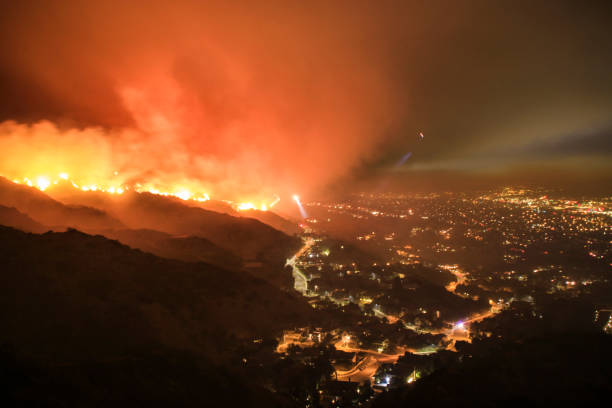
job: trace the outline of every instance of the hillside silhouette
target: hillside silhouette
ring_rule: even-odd
[[[0,258],[2,262],[0,294],[0,323],[3,328],[0,338],[4,385],[9,390],[8,397],[26,405],[44,401],[46,406],[62,406],[91,400],[93,405],[126,404],[132,399],[143,404],[193,406],[204,403],[216,389],[212,400],[233,401],[245,406],[275,406],[278,402],[266,392],[248,385],[232,373],[231,362],[236,345],[256,339],[274,339],[283,328],[307,322],[313,311],[304,300],[243,272],[225,270],[203,263],[190,263],[159,258],[100,236],[91,236],[75,230],[32,234],[0,226]],[[234,387],[239,387],[244,394],[227,397]]]

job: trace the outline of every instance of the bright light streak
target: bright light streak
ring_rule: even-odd
[[[398,168],[405,164],[410,157],[412,156],[412,152],[408,152],[404,155],[403,155],[401,159],[395,164],[395,168]]]
[[[292,197],[293,199],[296,203],[299,209],[302,218],[308,218],[308,216],[305,210],[300,201],[299,195],[295,194]]]
[[[69,176],[67,173],[63,172],[59,174],[59,178],[64,180],[68,180]]]
[[[277,195],[276,195],[274,200],[273,202],[269,204],[269,208],[272,208],[273,207],[280,201],[280,197]]]

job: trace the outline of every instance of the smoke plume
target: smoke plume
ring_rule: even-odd
[[[66,172],[86,183],[115,177],[126,183],[151,182],[161,186],[181,185],[199,189],[226,199],[304,193],[336,179],[374,153],[397,115],[398,97],[392,88],[383,56],[386,49],[367,13],[337,6],[297,4],[251,6],[250,2],[205,7],[196,2],[181,2],[170,7],[156,2],[64,2],[43,8],[27,4],[16,4],[5,14],[2,32],[2,77],[14,79],[13,100],[0,128],[1,172],[10,177],[35,177],[40,174]]]

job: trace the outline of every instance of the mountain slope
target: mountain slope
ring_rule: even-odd
[[[17,184],[0,177],[0,205],[14,207],[37,222],[55,230],[62,230],[69,227],[118,239],[131,246],[165,257],[189,261],[203,261],[229,268],[237,268],[243,261],[250,266],[249,272],[284,288],[292,287],[291,275],[283,269],[286,260],[300,245],[299,239],[291,237],[257,220],[218,213],[191,206],[179,199],[143,193],[128,192],[122,195],[115,195],[99,192],[82,192],[65,183],[53,186],[47,193],[53,193],[53,198],[35,188]],[[130,229],[156,231],[167,234],[163,239],[159,233],[149,233],[150,239],[142,232],[126,232]],[[24,230],[42,232],[41,228],[33,230],[24,226]]]
[[[233,362],[238,362],[241,344],[251,344],[254,338],[274,339],[282,328],[305,324],[313,311],[305,301],[245,273],[228,271],[201,263],[188,263],[164,259],[132,249],[100,236],[90,236],[72,229],[62,233],[31,234],[0,226],[0,383],[1,401],[10,406],[215,406],[274,407],[289,406],[285,400],[251,384],[238,373]]]
[[[282,268],[287,257],[300,246],[300,240],[287,235],[262,222],[250,218],[238,217],[207,210],[200,207],[197,203],[192,204],[176,198],[143,193],[128,192],[118,196],[101,193],[81,192],[68,187],[64,188],[58,187],[48,192],[64,203],[81,203],[101,210],[120,220],[131,229],[145,229],[161,231],[177,236],[193,236],[205,238],[220,247],[232,252],[247,261],[261,261],[274,268]]]
[[[38,222],[51,227],[74,227],[86,230],[109,228],[117,229],[125,227],[121,222],[100,210],[80,205],[65,205],[53,199],[44,193],[34,188],[14,183],[0,176],[0,205],[16,208]]]
[[[277,331],[308,317],[312,310],[302,299],[277,289],[266,282],[244,273],[227,271],[202,263],[187,263],[159,258],[130,248],[100,236],[90,236],[74,230],[62,233],[29,234],[0,226],[0,259],[2,263],[0,295],[0,323],[3,328],[3,342],[18,344],[33,352],[59,356],[64,354],[75,355],[78,351],[83,355],[111,353],[153,341],[175,348],[194,350],[205,353],[215,348],[215,342],[224,335],[240,338],[275,335]]]
[[[0,390],[3,406],[47,407],[84,406],[100,407],[167,406],[194,407],[205,406],[278,407],[293,406],[290,402],[251,383],[237,370],[242,344],[253,344],[253,338],[274,339],[282,328],[305,324],[313,311],[305,301],[245,273],[228,271],[202,263],[189,263],[164,259],[132,249],[103,237],[87,235],[75,230],[59,233],[31,234],[0,226]]]
[[[247,210],[240,213],[241,216],[256,219],[272,227],[289,235],[299,234],[300,230],[296,224],[290,221],[271,211]]]
[[[0,205],[0,225],[7,226],[28,232],[40,233],[48,231],[50,229],[35,221],[26,214],[23,213],[12,207],[7,207]]]
[[[160,257],[185,261],[190,262],[203,262],[227,269],[239,269],[242,265],[242,260],[231,252],[219,247],[208,240],[204,238],[190,236],[186,237],[175,237],[169,234],[163,232],[151,230],[104,230],[95,232],[110,239],[114,239],[133,248],[148,252]]]

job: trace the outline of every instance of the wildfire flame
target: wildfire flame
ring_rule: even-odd
[[[65,185],[69,185],[76,189],[86,192],[101,192],[116,195],[120,195],[127,191],[131,190],[140,193],[146,192],[151,194],[169,197],[174,197],[186,201],[190,201],[205,202],[210,200],[209,194],[201,192],[193,192],[186,188],[182,187],[178,187],[167,191],[153,185],[137,183],[133,185],[128,185],[121,183],[112,184],[94,183],[80,183],[70,178],[69,174],[65,172],[60,172],[55,178],[44,175],[37,176],[33,180],[27,177],[11,179],[15,184],[23,184],[44,191],[61,182]],[[234,209],[239,211],[252,210],[266,211],[272,208],[280,201],[280,197],[275,196],[274,200],[268,203],[262,201],[258,206],[251,201],[235,203],[234,201],[223,200],[231,205]]]

